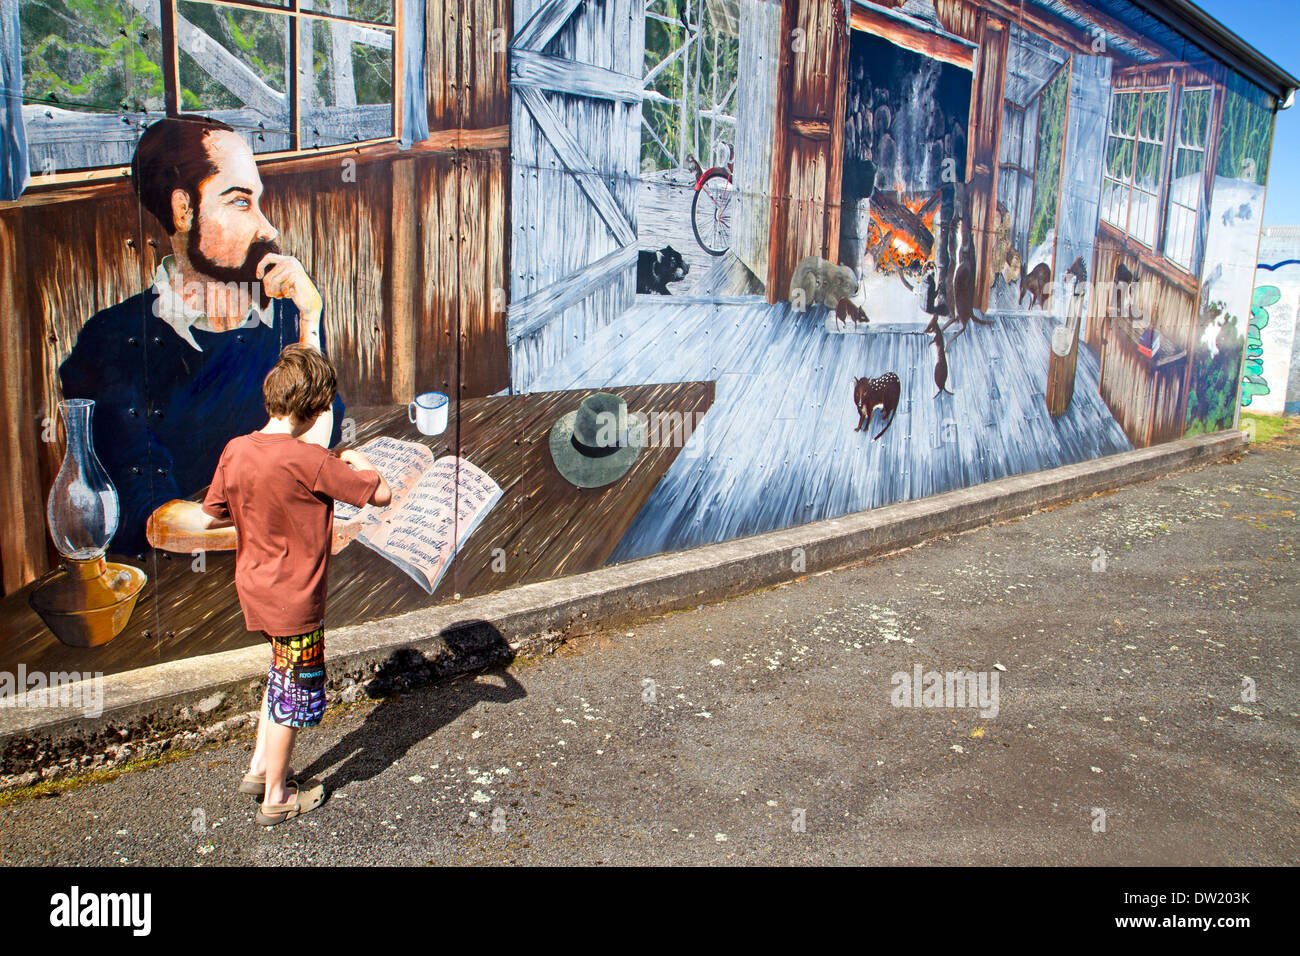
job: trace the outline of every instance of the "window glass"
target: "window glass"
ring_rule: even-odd
[[[391,33],[359,28],[353,24],[326,20],[304,19],[300,26],[299,52],[302,65],[300,77],[311,77],[302,94],[301,130],[303,148],[337,145],[392,136],[393,54]]]
[[[126,0],[44,0],[40,3],[20,3],[20,43],[23,77],[23,118],[29,149],[29,165],[34,179],[74,169],[128,164],[145,115],[162,113],[164,106],[161,33]]]
[[[255,153],[291,149],[288,63],[286,59],[290,19],[287,15],[265,11],[181,0],[177,5],[177,39],[179,48],[180,104],[183,112],[200,112],[227,122],[244,135]]]
[[[1170,187],[1164,253],[1166,258],[1186,270],[1193,271],[1197,231],[1198,214],[1202,203],[1206,145],[1208,134],[1212,90],[1208,88],[1184,89],[1180,97],[1173,147],[1174,151]]]

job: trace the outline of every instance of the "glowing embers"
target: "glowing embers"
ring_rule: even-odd
[[[934,223],[941,192],[910,194],[901,191],[891,192],[876,190],[870,200],[870,222],[868,230],[868,251],[878,272],[919,275],[932,260],[934,249]]]

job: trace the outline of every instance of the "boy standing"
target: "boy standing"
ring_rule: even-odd
[[[262,430],[231,439],[222,453],[202,508],[206,529],[234,525],[237,538],[235,583],[248,630],[261,631],[272,645],[273,657],[258,723],[257,745],[240,791],[263,796],[256,821],[269,827],[318,807],[324,798],[323,784],[313,780],[300,785],[287,774],[297,728],[318,725],[325,707],[324,615],[334,499],[358,506],[389,504],[392,494],[385,480],[359,452],[345,450],[336,457],[325,448],[299,440],[332,405],[338,383],[332,365],[318,350],[306,345],[287,346],[263,382],[263,399],[270,419]]]

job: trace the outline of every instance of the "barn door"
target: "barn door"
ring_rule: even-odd
[[[838,261],[840,201],[843,159],[843,133],[849,41],[845,8],[839,0],[782,0],[781,49],[778,74],[770,222],[771,248],[767,281],[767,301],[774,302],[788,298],[790,278],[797,263],[810,254]]]
[[[1064,279],[1076,260],[1081,260],[1091,279],[1094,266],[1093,248],[1098,225],[1111,89],[1111,58],[1075,54],[1072,59],[1068,98],[1066,136],[1063,153],[1066,160],[1062,175],[1057,232],[1056,265],[1054,276],[1055,289],[1051,302],[1054,314],[1062,316],[1067,313],[1071,296]],[[1081,302],[1084,325],[1080,335],[1086,341],[1090,302]],[[1086,281],[1080,286],[1086,298],[1094,284]]]
[[[642,74],[644,57],[644,0],[514,0],[514,24],[521,24],[510,41],[511,145],[510,303],[508,314],[512,391],[526,391],[539,372],[555,363],[634,303],[637,261],[635,187],[639,166]]]

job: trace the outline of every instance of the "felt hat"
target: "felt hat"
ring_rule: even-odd
[[[637,416],[628,417],[626,401],[609,392],[597,392],[583,399],[578,408],[559,419],[552,428],[549,437],[549,446],[554,464],[565,479],[575,486],[585,488],[600,487],[621,478],[632,466],[645,444],[645,423]]]

